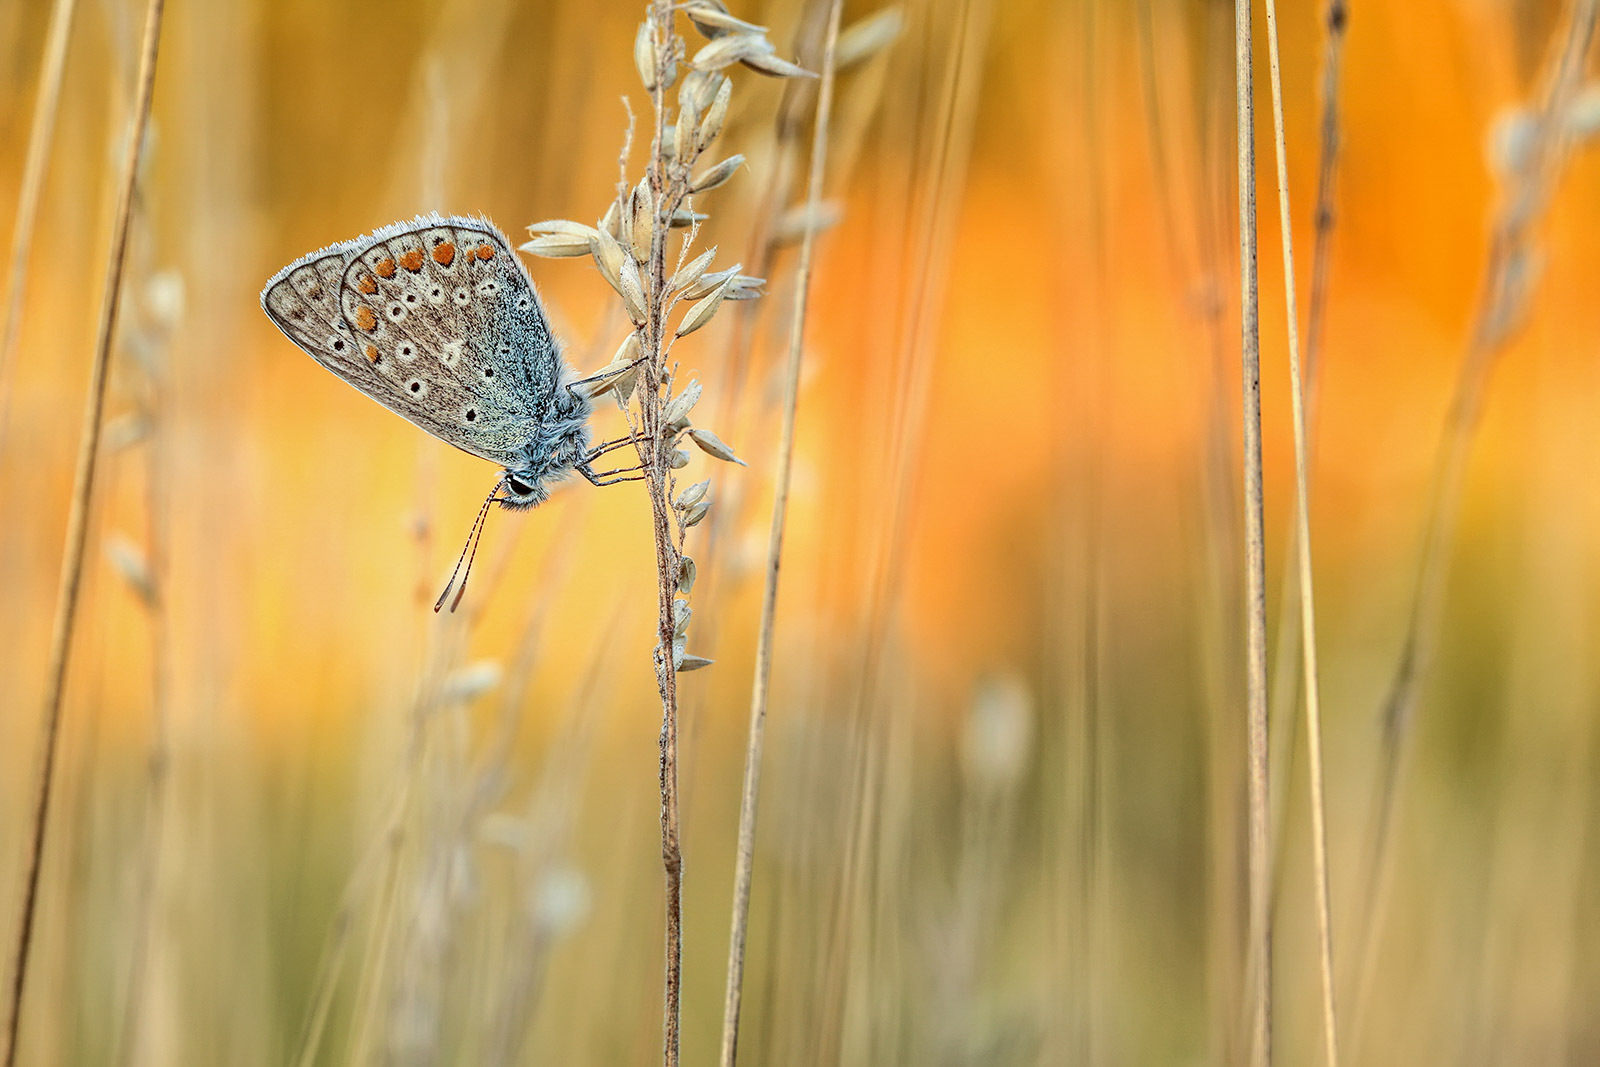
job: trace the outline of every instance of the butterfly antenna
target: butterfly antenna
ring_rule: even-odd
[[[451,605],[451,612],[455,611],[464,593],[466,582],[486,518],[487,513],[496,499],[502,483],[497,483],[480,508],[448,582],[435,604],[433,609],[436,614],[440,611],[455,585],[457,574],[461,572],[464,561],[466,565],[466,573],[462,575],[462,582]]]

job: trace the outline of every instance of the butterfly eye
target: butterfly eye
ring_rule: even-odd
[[[522,496],[530,495],[533,491],[533,486],[526,483],[514,476],[508,476],[507,482],[508,486],[515,495]]]

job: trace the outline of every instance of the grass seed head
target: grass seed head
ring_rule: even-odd
[[[689,190],[693,193],[707,192],[724,184],[731,179],[744,162],[744,155],[736,154],[714,165],[692,179]]]
[[[773,53],[775,48],[762,33],[741,32],[727,34],[713,40],[698,51],[692,61],[695,69],[702,71],[718,71],[728,66]]]
[[[669,284],[669,291],[676,293],[684,290],[698,281],[714,258],[717,246],[713,246],[679,269],[673,276]]]

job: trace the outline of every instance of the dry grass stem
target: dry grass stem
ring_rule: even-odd
[[[1283,258],[1296,470],[1296,506],[1297,560],[1300,589],[1301,642],[1305,680],[1307,738],[1309,757],[1313,844],[1319,937],[1324,1041],[1328,1067],[1338,1067],[1331,917],[1319,685],[1309,516],[1306,418],[1301,371],[1289,187],[1275,0],[1266,0],[1266,6],[1281,238]]]
[[[1246,971],[1251,977],[1251,1030],[1252,1062],[1259,1067],[1270,1067],[1272,1060],[1270,858],[1266,618],[1256,221],[1251,13],[1249,0],[1235,0],[1236,125],[1241,288],[1242,374],[1243,424],[1247,718],[1249,939]]]
[[[801,242],[788,346],[783,413],[751,702],[750,722],[741,800],[723,1022],[719,1062],[722,1067],[732,1067],[736,1061],[754,857],[756,819],[771,668],[781,556],[791,477],[806,317],[816,229],[807,228]],[[823,52],[821,78],[811,150],[807,203],[813,213],[820,203],[826,170],[826,153],[833,96],[834,72],[843,0],[832,0]]]
[[[51,639],[41,728],[39,769],[20,909],[5,1034],[4,1067],[15,1065],[31,943],[34,929],[40,873],[46,839],[64,693],[75,631],[88,537],[88,527],[98,464],[112,348],[116,332],[123,270],[131,222],[139,159],[149,118],[163,10],[163,0],[149,0],[141,44],[136,88],[118,180],[118,196],[96,340],[92,360]]]
[[[1460,368],[1430,478],[1422,546],[1398,661],[1383,705],[1383,740],[1363,882],[1361,914],[1366,917],[1357,962],[1359,976],[1352,1030],[1359,1040],[1382,923],[1400,778],[1422,683],[1432,666],[1441,624],[1451,555],[1460,518],[1467,463],[1496,360],[1522,324],[1532,292],[1537,257],[1536,236],[1575,140],[1571,112],[1581,96],[1587,58],[1596,29],[1598,0],[1575,0],[1563,34],[1557,39],[1539,103],[1509,115],[1498,132],[1496,166],[1504,182],[1499,209],[1492,226],[1483,281],[1467,351]]]
[[[0,306],[0,442],[4,442],[16,344],[20,334],[22,302],[25,294],[34,228],[53,141],[67,51],[77,0],[55,0],[52,8],[40,78],[19,189],[4,301]]]

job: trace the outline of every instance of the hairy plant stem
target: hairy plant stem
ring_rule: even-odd
[[[719,1067],[735,1067],[754,859],[754,840],[774,638],[776,605],[788,499],[790,490],[805,323],[816,231],[808,226],[802,241],[797,269],[795,301],[790,325],[776,484],[769,534],[769,544],[751,702],[750,721],[740,812],[723,1023]],[[807,193],[807,208],[814,216],[822,195],[833,90],[834,62],[842,11],[842,0],[831,0],[813,135]]]
[[[91,367],[49,655],[40,747],[40,764],[15,950],[4,1046],[4,1067],[16,1064],[21,1011],[25,991],[43,853],[45,847],[65,685],[77,619],[113,342],[116,334],[122,276],[131,224],[139,160],[150,112],[164,0],[149,0],[141,43],[137,82],[122,164],[118,174],[118,193],[96,342]]]
[[[667,127],[664,78],[657,76],[651,92],[655,121],[647,175],[655,214],[647,279],[647,320],[644,326],[643,350],[647,358],[642,369],[640,458],[651,508],[658,581],[658,640],[655,652],[655,668],[662,711],[659,766],[661,850],[665,879],[665,938],[663,1028],[663,1064],[676,1067],[679,1061],[681,1010],[682,918],[682,859],[679,830],[677,673],[674,658],[675,624],[673,606],[682,557],[674,537],[669,498],[669,447],[663,423],[662,385],[666,376],[667,252],[670,219],[686,192],[683,182],[668,173],[664,153]],[[666,70],[675,58],[676,38],[670,1],[655,0],[651,8],[656,36],[657,71]]]

